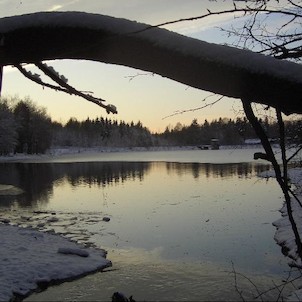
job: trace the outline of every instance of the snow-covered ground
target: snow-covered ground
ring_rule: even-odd
[[[82,147],[57,147],[49,149],[47,153],[43,154],[22,154],[24,153],[11,154],[4,156],[0,156],[0,162],[19,161],[45,161],[66,155],[82,154],[101,153],[126,152],[130,152],[137,151],[137,152],[144,151],[153,151],[182,150],[186,150],[199,149],[196,147],[188,146],[167,146],[163,147],[86,147],[88,148]]]
[[[46,286],[51,282],[56,283],[77,278],[112,265],[111,262],[105,258],[106,252],[101,250],[83,247],[60,236],[41,232],[28,228],[20,228],[16,226],[5,224],[0,224],[0,236],[1,240],[0,249],[0,259],[1,263],[0,270],[0,301],[8,301],[16,295],[25,296],[38,289],[39,286]]]

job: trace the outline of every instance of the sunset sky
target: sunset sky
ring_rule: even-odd
[[[218,96],[207,98],[211,93],[195,89],[162,77],[134,69],[107,64],[85,61],[77,61],[65,60],[63,61],[53,61],[49,63],[61,74],[68,78],[68,83],[81,91],[93,91],[95,96],[106,100],[117,107],[118,115],[109,115],[108,117],[119,120],[141,122],[152,131],[164,131],[165,127],[169,125],[174,126],[178,122],[189,125],[195,117],[201,124],[206,119],[210,120],[220,117],[236,118],[241,110],[240,100],[225,98],[213,106],[200,110],[175,115],[176,112],[186,111],[203,106],[207,102],[214,101]],[[55,0],[0,0],[0,17],[10,16],[41,11],[83,11],[125,18],[153,25],[167,21],[201,15],[209,8],[214,11],[228,6],[230,1],[220,1],[216,2],[205,0],[107,0],[67,0],[63,1]],[[88,117],[92,119],[102,116],[106,118],[107,114],[103,109],[76,96],[71,96],[45,88],[45,89],[27,79],[16,70],[5,66],[2,91],[4,97],[18,96],[20,98],[29,97],[39,106],[44,106],[52,119],[65,123],[71,116],[83,121]],[[166,28],[188,36],[215,43],[223,43],[227,41],[217,26],[225,27],[233,20],[233,16],[222,16],[201,21],[183,22],[168,26]]]

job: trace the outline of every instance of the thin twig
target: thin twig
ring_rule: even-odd
[[[195,108],[188,109],[180,111],[178,111],[172,114],[166,116],[162,118],[162,120],[166,119],[170,117],[178,115],[189,112],[195,112],[195,111],[203,109],[207,107],[212,106],[221,100],[224,96],[222,96],[220,97],[216,100],[210,103],[208,103],[202,106]],[[204,99],[201,101],[205,101],[208,97]]]
[[[136,78],[136,77],[143,76],[154,76],[154,73],[138,73],[135,75],[131,75],[123,77],[125,78],[129,78],[129,82]]]
[[[235,284],[234,284],[236,292],[238,293],[242,301],[246,301],[245,300],[242,294],[242,291],[240,291],[238,286],[237,279],[237,272],[235,270],[233,261],[231,261],[232,267],[232,273],[234,274],[234,278]]]
[[[294,278],[290,280],[289,278],[291,275],[291,271],[290,269],[288,277],[286,279],[283,283],[278,285],[273,283],[274,285],[274,287],[272,287],[260,293],[260,295],[254,297],[255,299],[255,300],[266,294],[271,291],[278,289],[279,292],[285,290],[283,289],[286,285],[290,284],[294,283],[293,282],[298,280],[301,279],[301,275]],[[278,288],[282,288],[281,290]]]
[[[298,154],[301,149],[302,151],[302,145],[287,159],[287,163],[288,163]]]
[[[294,192],[289,188],[288,189],[290,193],[291,193],[294,198],[298,203],[300,206],[301,208],[302,206],[302,204],[300,200]]]
[[[245,301],[243,295],[242,296],[242,291],[239,290],[237,280],[237,275],[238,275],[247,280],[251,283],[257,292],[258,294],[258,298],[259,296],[262,302],[263,300],[262,295],[259,290],[256,284],[248,277],[241,273],[236,272],[233,261],[231,261],[233,271],[231,272],[234,274],[235,284],[235,288],[238,293],[243,301]]]
[[[297,13],[285,10],[273,10],[265,8],[253,8],[249,7],[245,8],[238,8],[236,7],[233,9],[221,11],[215,11],[215,12],[208,10],[208,13],[201,15],[193,17],[186,18],[182,18],[175,20],[168,21],[154,25],[147,26],[147,27],[141,30],[135,32],[133,33],[138,33],[143,32],[150,29],[170,25],[177,23],[188,21],[194,21],[204,19],[210,16],[225,14],[239,13],[243,13],[244,15],[248,14],[257,13],[263,12],[261,13],[270,13],[286,15],[293,16],[301,17],[301,15],[297,14]]]

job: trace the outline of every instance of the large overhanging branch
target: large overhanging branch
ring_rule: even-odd
[[[296,113],[302,113],[302,66],[294,63],[282,61],[256,53],[231,47],[207,43],[202,41],[180,35],[170,31],[131,21],[102,15],[74,12],[46,12],[4,18],[0,19],[0,66],[15,65],[22,63],[34,63],[46,60],[61,59],[83,59],[127,66],[152,72],[190,86],[222,95],[242,99],[248,99],[254,102],[262,103],[276,108],[287,114]]]

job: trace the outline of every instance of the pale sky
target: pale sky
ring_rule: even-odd
[[[68,78],[68,83],[81,91],[93,91],[95,97],[99,97],[116,106],[119,114],[107,116],[110,118],[130,122],[139,120],[152,131],[163,131],[168,124],[174,127],[176,123],[190,124],[195,117],[201,124],[206,119],[211,120],[215,118],[224,117],[236,118],[241,109],[240,100],[225,98],[213,106],[193,112],[189,112],[178,115],[172,115],[176,112],[197,108],[205,105],[204,98],[208,97],[211,93],[195,89],[157,75],[152,75],[142,71],[114,65],[85,61],[57,60],[50,63],[58,72]],[[195,16],[203,14],[206,8],[217,10],[229,5],[231,1],[186,0],[64,0],[0,0],[0,17],[16,15],[41,11],[81,11],[97,13],[124,18],[154,25],[166,21]],[[88,117],[92,119],[102,116],[106,117],[107,113],[100,107],[76,96],[71,96],[45,88],[45,89],[27,79],[16,70],[5,66],[2,91],[3,96],[17,96],[21,98],[28,96],[39,106],[45,107],[52,119],[65,123],[71,116],[83,121]],[[222,43],[226,41],[220,32],[216,27],[229,21],[224,17],[209,19],[205,21],[183,22],[166,28],[182,34],[211,42]],[[207,99],[215,101],[216,96]]]

